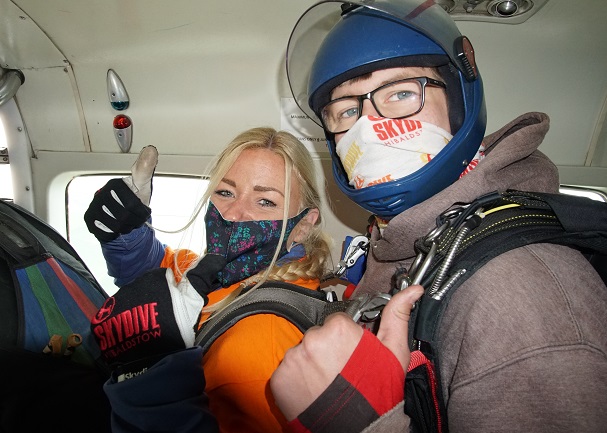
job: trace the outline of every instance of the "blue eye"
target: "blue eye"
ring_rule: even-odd
[[[344,118],[357,117],[358,117],[358,108],[352,108],[345,110],[341,115],[340,117]]]
[[[232,192],[231,192],[227,190],[216,190],[214,193],[214,195],[217,195],[223,197],[231,197],[233,196]]]
[[[403,92],[398,92],[393,95],[389,99],[390,101],[394,100],[394,98],[398,100],[402,100],[410,98],[417,96],[414,92],[408,91],[401,91]]]
[[[323,111],[323,116],[326,121],[333,122],[338,122],[343,119],[347,119],[353,117],[357,118],[359,109],[358,102],[356,98],[345,98],[339,99],[333,101],[326,106]]]
[[[411,103],[417,103],[417,101],[421,100],[422,88],[418,81],[409,81],[407,80],[394,83],[383,88],[375,95],[374,100],[377,103],[398,103],[402,102]]]
[[[270,200],[264,199],[262,199],[258,202],[260,203],[262,207],[276,207],[276,204]]]

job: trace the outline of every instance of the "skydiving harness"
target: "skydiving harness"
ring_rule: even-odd
[[[325,317],[336,312],[347,312],[357,323],[367,323],[372,330],[372,323],[377,321],[383,308],[390,298],[390,294],[366,295],[351,300],[339,301],[334,292],[319,290],[315,291],[282,281],[268,281],[250,293],[248,288],[226,308],[215,314],[196,332],[195,344],[202,346],[204,354],[216,339],[241,319],[256,314],[273,314],[286,319],[296,326],[302,333],[314,325],[323,325]],[[356,269],[355,275],[348,280],[359,282],[369,244],[369,236],[360,235],[353,238],[349,238],[343,256],[334,271],[323,277],[323,281],[334,278],[343,278],[349,269]]]
[[[410,321],[409,335],[412,358],[406,378],[405,411],[412,419],[412,432],[448,432],[445,407],[440,389],[438,348],[436,342],[443,314],[451,297],[457,288],[487,262],[505,252],[526,245],[536,243],[552,243],[564,245],[577,249],[583,253],[600,275],[603,281],[607,283],[607,204],[585,198],[561,194],[535,193],[510,190],[503,193],[494,192],[480,197],[469,204],[457,203],[438,216],[435,229],[415,242],[416,258],[409,269],[398,271],[395,276],[396,286],[393,290],[400,291],[413,284],[421,284],[425,289],[425,293],[412,313]]]
[[[406,380],[405,412],[412,418],[412,432],[447,432],[446,414],[439,386],[436,339],[443,313],[453,292],[478,269],[490,260],[507,251],[532,243],[553,243],[569,246],[582,252],[598,272],[603,280],[607,282],[607,204],[585,198],[561,194],[537,193],[509,190],[486,194],[469,203],[456,203],[437,217],[435,228],[414,243],[416,257],[409,269],[400,269],[395,275],[395,285],[388,294],[366,295],[339,302],[321,290],[315,291],[282,282],[267,282],[246,296],[240,296],[227,308],[216,314],[197,331],[196,343],[206,352],[215,339],[241,319],[254,314],[275,314],[288,320],[304,332],[311,326],[322,324],[328,315],[338,311],[346,311],[356,322],[377,325],[383,308],[395,293],[415,284],[420,284],[427,290],[411,314],[409,335],[412,358]],[[339,277],[368,251],[369,239],[364,235],[352,239],[332,276]]]

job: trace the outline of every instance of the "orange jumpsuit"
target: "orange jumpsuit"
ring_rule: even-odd
[[[254,432],[265,433],[282,432],[287,423],[285,418],[275,404],[269,388],[269,378],[282,360],[286,351],[301,342],[303,335],[297,328],[285,319],[271,314],[259,314],[242,319],[215,341],[203,359],[206,387],[211,411],[217,419],[221,433],[233,433]],[[209,294],[209,305],[216,303],[238,287],[239,282],[229,287],[220,289]],[[291,283],[314,290],[319,288],[319,280],[299,280]],[[161,267],[174,267],[174,254],[168,247]],[[178,260],[178,266],[184,271],[195,257],[189,254],[189,260]]]

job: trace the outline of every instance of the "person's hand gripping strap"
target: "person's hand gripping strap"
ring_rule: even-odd
[[[131,169],[131,175],[121,179],[119,178],[112,179],[96,193],[84,215],[84,219],[89,230],[100,242],[108,242],[116,239],[119,235],[128,233],[144,224],[151,215],[151,211],[149,207],[152,191],[152,179],[158,160],[158,152],[154,146],[148,146],[143,148]]]
[[[108,299],[91,321],[91,329],[100,347],[103,358],[112,370],[117,370],[116,374],[125,378],[133,377],[143,372],[168,354],[192,346],[194,342],[194,329],[201,310],[207,301],[207,294],[214,289],[216,276],[225,264],[225,259],[217,255],[205,255],[192,270],[196,275],[187,279],[188,271],[180,283],[176,283],[172,269],[160,268],[147,272],[133,282],[124,286],[113,296]]]
[[[364,330],[343,312],[329,316],[322,327],[314,327],[307,331],[301,344],[289,350],[284,359],[272,376],[270,384],[276,403],[290,423],[290,431],[340,431],[358,432],[402,401],[404,394],[404,375],[411,355],[407,344],[408,322],[412,305],[423,293],[421,286],[411,286],[393,297],[384,308],[377,337]]]

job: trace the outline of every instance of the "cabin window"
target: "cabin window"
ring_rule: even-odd
[[[7,140],[3,124],[2,118],[0,115],[0,198],[13,200],[14,196],[10,169],[10,165],[8,162]]]
[[[194,224],[182,232],[176,233],[166,233],[166,231],[176,231],[184,227],[188,222],[208,185],[208,180],[198,177],[161,175],[154,175],[152,199],[150,205],[152,212],[152,223],[156,229],[156,236],[162,242],[174,248],[188,248],[198,253],[202,252],[205,246],[203,223],[203,215],[199,215]],[[66,195],[67,217],[67,229],[68,239],[108,294],[113,294],[117,289],[113,282],[113,278],[107,275],[107,269],[98,241],[88,230],[83,218],[85,212],[95,192],[103,186],[108,180],[124,175],[87,175],[74,178],[67,187]]]

